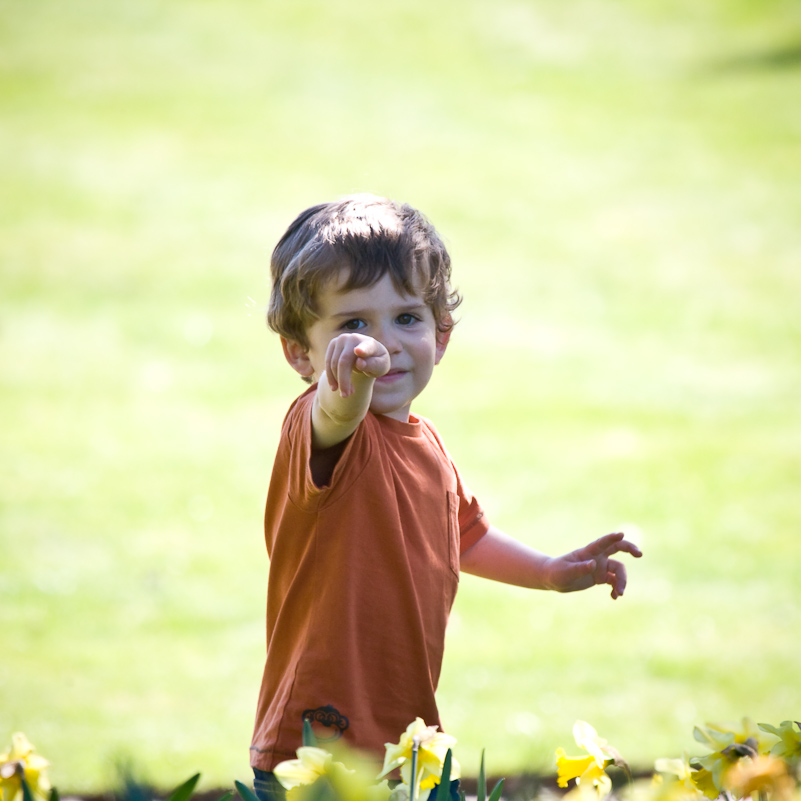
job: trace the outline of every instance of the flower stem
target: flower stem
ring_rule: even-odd
[[[411,779],[410,796],[408,801],[416,801],[416,793],[418,781],[417,773],[418,753],[420,742],[419,736],[413,736],[412,741]]]

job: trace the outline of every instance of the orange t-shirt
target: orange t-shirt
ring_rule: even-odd
[[[302,739],[303,717],[311,719],[320,744],[342,737],[347,744],[382,758],[386,742],[395,742],[418,715],[429,725],[440,724],[434,696],[443,658],[446,625],[458,584],[460,554],[484,535],[489,526],[477,501],[470,495],[430,421],[412,416],[408,423],[369,413],[349,440],[333,472],[329,486],[318,488],[311,478],[311,410],[316,387],[312,387],[292,404],[284,423],[267,500],[264,528],[270,563],[267,605],[267,654],[251,750],[251,766],[269,771],[282,760],[294,758]]]

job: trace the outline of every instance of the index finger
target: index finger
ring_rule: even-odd
[[[625,552],[637,558],[641,557],[642,553],[636,545],[628,540],[624,540],[624,532],[616,532],[604,536],[587,546],[587,552],[596,555],[603,553],[609,554],[619,552]]]

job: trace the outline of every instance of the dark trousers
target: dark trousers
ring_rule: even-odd
[[[254,776],[253,788],[256,795],[260,801],[285,801],[285,797],[286,791],[278,781],[273,773],[253,768]]]
[[[278,781],[273,773],[264,771],[254,768],[254,791],[260,801],[285,801],[286,795],[286,791]],[[459,779],[451,781],[449,797],[443,801],[459,801]],[[429,795],[429,801],[436,801],[438,796],[438,792],[439,787],[435,786],[431,791]]]

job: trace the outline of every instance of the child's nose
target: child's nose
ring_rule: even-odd
[[[391,353],[398,353],[402,348],[401,343],[399,338],[391,326],[383,326],[377,338],[387,349]]]

